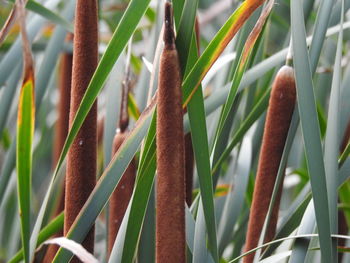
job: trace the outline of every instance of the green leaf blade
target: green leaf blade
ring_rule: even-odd
[[[29,251],[30,229],[30,214],[31,192],[32,152],[32,146],[34,130],[34,88],[33,79],[31,78],[25,81],[20,94],[18,111],[17,128],[17,151],[16,156],[18,188],[18,195],[20,211],[22,244],[24,249],[24,256],[25,262],[29,262]]]

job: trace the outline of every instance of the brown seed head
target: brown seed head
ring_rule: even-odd
[[[277,74],[272,88],[265,126],[257,173],[256,177],[252,203],[248,225],[248,230],[246,240],[245,251],[249,251],[257,246],[270,202],[277,174],[283,151],[295,105],[296,95],[295,82],[293,69],[288,66],[283,66]],[[282,188],[280,188],[278,196],[274,206],[273,213],[266,233],[265,242],[273,240],[278,217],[278,211]],[[254,258],[254,253],[244,257],[243,263],[252,263]]]
[[[109,208],[110,208],[109,219],[108,245],[108,255],[110,255],[123,218],[125,214],[128,204],[132,195],[136,174],[136,166],[135,161],[133,158],[132,160],[122,177],[117,187],[114,191],[110,199]],[[112,153],[115,154],[119,149],[122,144],[128,135],[128,131],[123,133],[117,133],[114,138],[113,144],[113,148]]]
[[[156,262],[160,263],[164,262],[171,263],[186,262],[185,223],[185,187],[184,146],[183,119],[181,84],[181,74],[178,54],[174,44],[170,45],[167,43],[173,43],[173,39],[172,26],[165,26],[164,39],[166,44],[161,56],[158,83],[157,112],[157,185],[156,207],[157,209],[156,220]],[[166,6],[166,20],[171,13],[170,5],[167,1]]]

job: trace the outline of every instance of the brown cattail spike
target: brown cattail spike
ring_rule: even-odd
[[[263,138],[254,190],[252,203],[248,225],[248,230],[246,239],[245,252],[257,247],[262,229],[265,220],[272,194],[276,178],[284,147],[295,105],[296,95],[294,72],[292,68],[288,66],[283,66],[279,71],[273,83],[265,125]],[[274,205],[273,213],[269,224],[264,242],[271,241],[274,237],[282,188],[280,188],[278,196]],[[252,263],[254,258],[254,253],[244,257],[243,263]]]
[[[65,236],[70,228],[94,187],[96,180],[97,158],[97,102],[95,102],[85,120],[69,150],[67,161],[66,186],[65,209],[64,230]],[[73,50],[74,54],[73,59],[72,82],[70,113],[70,125],[72,125],[73,120],[93,74],[97,66],[98,58],[98,31],[97,0],[77,0],[76,6]],[[92,228],[82,244],[88,251],[93,253],[94,243],[94,231]],[[73,258],[72,262],[79,262],[78,258]]]
[[[164,262],[171,263],[186,262],[185,247],[185,206],[184,151],[183,116],[181,85],[181,74],[178,54],[175,48],[173,37],[173,26],[165,26],[164,36],[165,46],[160,59],[160,64],[158,85],[157,132],[157,188],[156,205],[157,209],[156,218],[156,262],[160,263]],[[171,22],[171,4],[167,2],[165,6],[165,19]]]
[[[57,106],[58,114],[58,118],[55,127],[55,136],[53,154],[53,167],[55,167],[58,160],[65,141],[66,137],[68,133],[69,123],[70,94],[71,90],[71,81],[72,69],[73,53],[63,53],[60,63],[59,72],[59,100]],[[51,263],[59,247],[56,245],[50,245],[43,260],[44,263]],[[62,187],[62,192],[59,197],[58,205],[55,211],[55,217],[63,211],[64,211],[65,190],[64,183]],[[63,230],[56,233],[55,237],[62,236],[63,234]],[[73,38],[73,34],[68,34],[67,40],[71,41]]]
[[[132,195],[136,174],[136,166],[134,158],[129,165],[127,169],[123,175],[117,187],[111,196],[109,208],[109,220],[108,245],[108,255],[110,255],[118,232],[129,202]],[[118,150],[126,138],[129,132],[124,132],[122,133],[117,133],[114,139],[113,146],[113,154],[115,154]]]
[[[127,169],[123,175],[117,187],[113,193],[110,200],[110,206],[108,242],[108,255],[110,255],[123,218],[125,214],[128,204],[132,195],[136,174],[136,168],[135,161],[133,158]],[[131,54],[129,50],[128,59],[126,66],[125,80],[122,83],[122,95],[120,109],[120,113],[119,128],[117,133],[114,138],[112,153],[114,155],[118,150],[126,138],[128,134],[127,129],[129,124],[128,103],[128,97],[130,90],[130,64],[129,62]],[[129,45],[129,49],[132,48]]]

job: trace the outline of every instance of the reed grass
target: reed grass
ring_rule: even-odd
[[[349,261],[348,236],[350,187],[348,182],[350,165],[349,161],[350,73],[347,31],[350,27],[347,14],[350,6],[348,0],[325,1],[303,0],[251,0],[234,2],[227,0],[188,0],[164,1],[139,0],[35,1],[11,0],[0,5],[0,262],[45,262],[64,263],[87,257],[89,262],[143,263],[166,262],[205,262],[212,263],[253,262],[269,262],[344,263]],[[56,208],[65,175],[65,212],[55,216],[64,206]],[[275,89],[295,86],[290,98]],[[74,41],[67,41],[66,36],[74,33]],[[22,83],[23,73],[30,81]],[[86,250],[74,249],[80,243]],[[289,66],[280,67],[286,60]]]

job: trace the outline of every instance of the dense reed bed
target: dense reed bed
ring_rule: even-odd
[[[125,0],[49,0],[31,1],[17,0],[0,3],[0,262],[19,263],[44,262],[175,263],[184,262],[233,263],[238,262],[341,263],[350,262],[348,235],[350,220],[349,206],[350,188],[349,180],[350,85],[348,0],[323,1],[305,0],[248,0],[244,1],[216,0],[179,0],[175,1]]]

